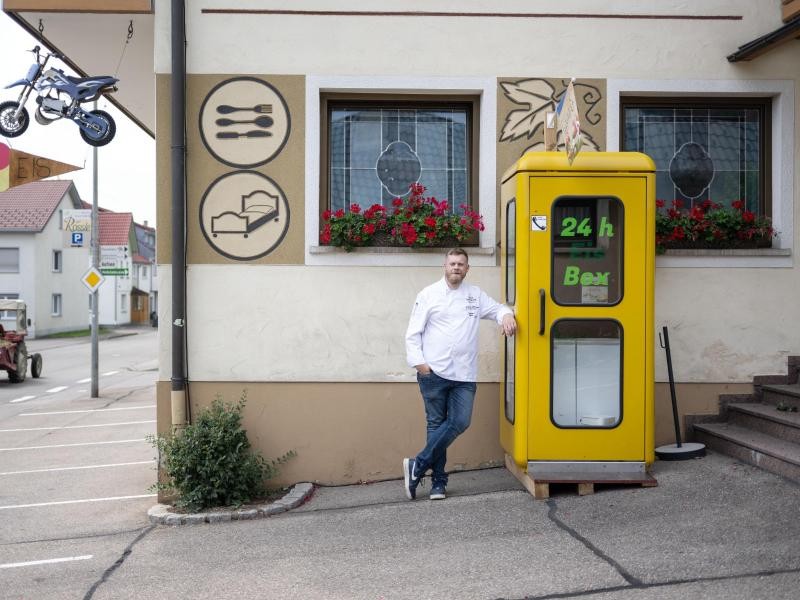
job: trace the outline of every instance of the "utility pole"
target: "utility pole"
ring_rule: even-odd
[[[99,309],[98,305],[99,296],[98,287],[91,294],[92,301],[91,306],[91,398],[99,398],[99,340],[98,319]],[[100,241],[98,199],[98,148],[94,145],[93,150],[93,192],[92,215],[92,267],[99,271],[100,259]],[[97,101],[95,101],[93,109],[97,110]]]

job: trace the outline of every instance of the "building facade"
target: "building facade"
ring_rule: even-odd
[[[800,270],[794,257],[798,243],[798,48],[794,21],[783,22],[779,0],[632,1],[603,3],[579,0],[555,7],[548,1],[397,3],[354,0],[330,7],[311,2],[281,3],[234,0],[185,2],[186,272],[172,273],[172,122],[171,3],[157,0],[136,25],[139,31],[149,23],[154,47],[155,113],[132,97],[128,104],[157,140],[160,320],[185,335],[188,396],[194,412],[220,394],[233,401],[247,390],[246,428],[255,447],[270,457],[297,450],[282,479],[342,483],[400,476],[400,459],[420,446],[424,436],[423,411],[412,369],[405,364],[403,334],[416,292],[442,275],[443,251],[376,247],[346,252],[323,243],[326,212],[380,204],[389,209],[411,180],[421,183],[436,199],[465,204],[482,215],[485,227],[470,246],[470,280],[497,297],[500,291],[498,240],[500,176],[525,152],[544,149],[544,115],[555,108],[573,77],[586,151],[638,150],[656,161],[658,199],[694,207],[709,201],[771,218],[776,234],[770,248],[687,249],[667,252],[656,261],[656,326],[669,326],[681,413],[716,413],[719,393],[749,392],[753,375],[785,372],[787,356],[799,353],[800,327],[791,301],[800,289]],[[451,449],[450,469],[502,463],[498,434],[500,373],[504,361],[497,332],[487,324],[481,333],[479,384],[472,427]],[[656,444],[673,441],[665,359],[656,351]],[[171,335],[161,335],[158,394],[158,431],[170,430],[171,378]],[[172,322],[170,290],[173,276],[186,278],[186,321]],[[50,29],[62,24],[64,42],[89,64],[93,61],[65,19],[49,19]],[[36,23],[36,1],[13,1],[29,23]]]
[[[26,302],[29,322],[28,335],[34,337],[87,328],[89,319],[88,290],[80,280],[90,265],[89,246],[71,247],[65,244],[62,217],[64,210],[80,209],[82,204],[74,183],[68,181],[39,181],[13,188],[0,194],[0,298],[22,299]],[[13,320],[6,320],[0,312],[0,323],[7,328],[13,327]]]

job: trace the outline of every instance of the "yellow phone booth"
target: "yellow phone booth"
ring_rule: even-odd
[[[657,485],[646,469],[654,461],[654,356],[655,164],[645,154],[589,152],[579,154],[570,166],[564,153],[529,152],[504,174],[501,187],[501,258],[504,301],[514,308],[520,331],[514,338],[504,338],[500,417],[500,438],[508,467],[536,497],[548,497],[550,483],[577,483],[579,493],[593,493],[594,483],[632,483]]]

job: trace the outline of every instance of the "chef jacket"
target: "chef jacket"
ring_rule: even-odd
[[[417,295],[406,333],[407,364],[412,367],[421,364],[428,364],[434,373],[443,378],[455,381],[475,382],[477,377],[478,332],[480,319],[493,319],[500,325],[505,314],[513,314],[511,309],[491,298],[477,286],[462,282],[458,288],[451,289],[444,278],[425,288]]]

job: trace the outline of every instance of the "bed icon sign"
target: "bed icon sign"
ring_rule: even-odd
[[[78,246],[82,247],[84,244],[84,232],[71,232],[71,246]]]
[[[254,171],[234,171],[220,176],[207,189],[200,203],[200,226],[206,241],[221,255],[234,260],[252,260],[266,256],[280,245],[289,228],[290,210],[286,195],[277,183],[267,176]]]

